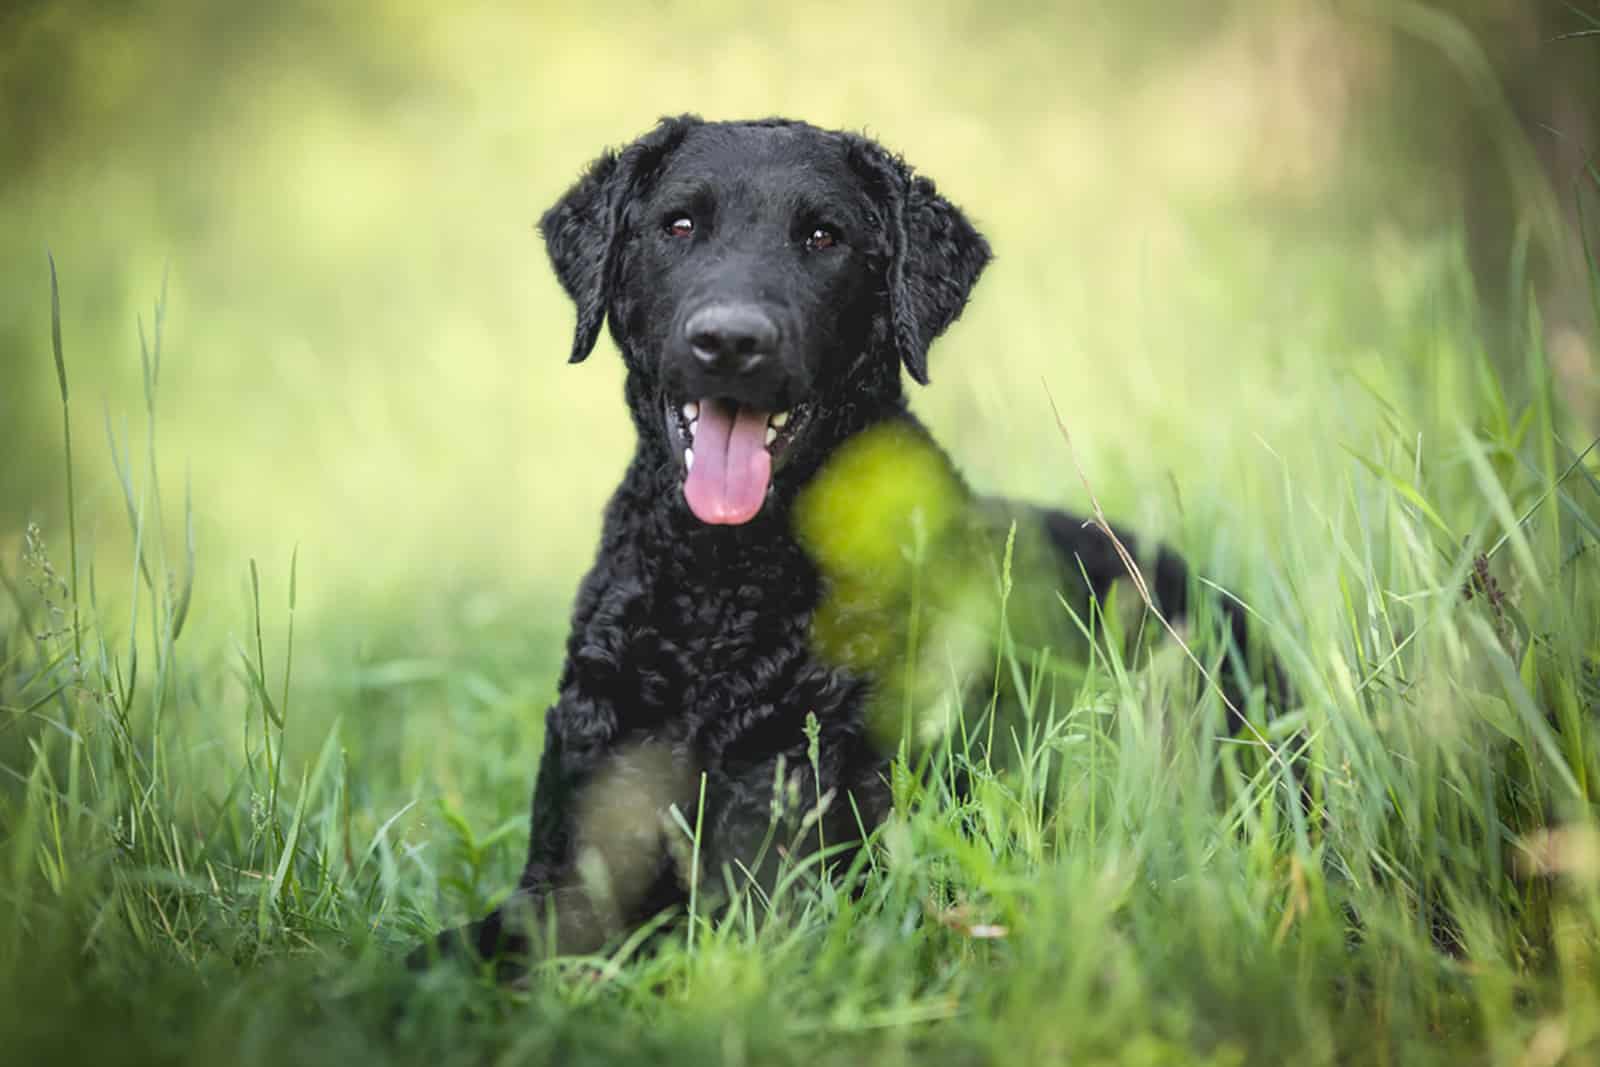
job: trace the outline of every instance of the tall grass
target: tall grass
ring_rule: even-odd
[[[459,787],[394,781],[395,765],[348,757],[346,716],[382,732],[386,692],[434,683],[399,706],[418,716],[459,683],[497,728],[522,731],[550,678],[508,697],[528,658],[480,625],[457,660],[391,659],[298,689],[292,658],[300,559],[249,569],[240,642],[194,650],[181,643],[197,569],[191,502],[170,535],[156,454],[164,304],[158,303],[151,346],[141,340],[147,462],[106,422],[131,545],[117,608],[96,559],[76,559],[77,521],[29,537],[0,654],[4,790],[0,795],[0,1031],[14,1060],[341,1062],[355,1057],[414,1062],[963,1062],[1031,1060],[1086,1062],[1579,1062],[1600,1052],[1600,842],[1592,799],[1600,771],[1600,461],[1562,412],[1534,317],[1525,336],[1531,397],[1515,402],[1498,386],[1467,314],[1440,317],[1450,276],[1388,338],[1389,372],[1359,388],[1381,427],[1335,461],[1338,493],[1321,493],[1286,463],[1277,492],[1286,530],[1272,553],[1251,561],[1250,610],[1291,676],[1300,703],[1250,739],[1222,735],[1217,693],[1196,697],[1192,663],[1157,646],[1125,659],[1116,640],[1099,643],[1080,673],[1065,676],[1003,637],[1009,574],[993,592],[1002,675],[1021,696],[1021,717],[1007,726],[969,703],[965,720],[1008,752],[995,762],[953,730],[929,774],[895,761],[896,814],[850,868],[819,879],[816,863],[792,866],[767,897],[728,872],[706,872],[683,930],[641,955],[642,935],[599,957],[548,960],[524,986],[502,987],[462,968],[407,974],[399,955],[438,926],[494,905],[517,859],[529,752],[476,745],[458,758],[505,766],[494,807],[461,808]],[[65,433],[71,438],[59,299],[50,308]],[[1299,761],[1262,759],[1260,745],[1305,746]],[[686,850],[695,850],[700,812],[679,812]],[[397,789],[411,799],[385,809],[370,800]],[[813,808],[824,799],[801,792],[775,801]],[[64,539],[70,552],[64,578],[50,553]],[[288,582],[281,601],[264,594],[274,572]]]

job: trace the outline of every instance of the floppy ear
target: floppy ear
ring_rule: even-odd
[[[927,355],[929,346],[961,313],[980,274],[992,257],[988,243],[958,208],[940,194],[931,180],[914,174],[909,166],[870,140],[851,137],[856,160],[878,185],[891,247],[887,275],[891,332],[896,350],[912,378],[920,384],[928,384]]]
[[[579,180],[542,216],[539,225],[554,272],[578,311],[569,363],[582,362],[594,347],[605,318],[618,249],[626,230],[627,209],[642,181],[650,176],[691,127],[701,122],[696,115],[663,118],[650,132],[618,152],[607,151],[591,163]]]

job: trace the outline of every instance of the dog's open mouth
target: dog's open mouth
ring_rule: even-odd
[[[770,485],[774,466],[794,438],[797,426],[805,420],[803,408],[770,412],[722,398],[710,398],[687,402],[667,412],[667,421],[682,449],[681,458],[685,473],[684,494],[693,515],[706,524],[737,525],[751,521],[760,511]]]

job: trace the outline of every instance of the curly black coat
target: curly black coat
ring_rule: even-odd
[[[874,735],[868,709],[890,661],[826,653],[812,629],[833,580],[796,527],[797,500],[847,443],[883,426],[936,459],[976,515],[1031,518],[1062,561],[1054,579],[1077,594],[1102,593],[1124,571],[1108,540],[1062,513],[973,499],[907,407],[899,368],[926,384],[928,346],[959,316],[991,253],[964,214],[898,158],[864,137],[785,120],[713,124],[688,116],[668,119],[633,144],[601,156],[541,221],[551,263],[578,311],[571,361],[587,358],[606,320],[627,367],[626,395],[638,448],[608,506],[596,561],[578,591],[558,698],[547,713],[526,867],[511,903],[463,933],[479,954],[528,950],[538,929],[561,951],[585,951],[686,900],[687,871],[668,808],[699,824],[701,871],[741,870],[765,880],[773,869],[774,799],[789,772],[803,769],[808,794],[832,797],[813,833],[829,844],[856,842],[888,812],[887,751]],[[1162,549],[1154,556],[1155,594],[1172,613],[1184,609],[1188,578],[1180,558]]]

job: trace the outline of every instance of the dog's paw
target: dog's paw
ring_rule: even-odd
[[[460,961],[472,966],[492,965],[496,976],[504,981],[526,972],[530,945],[527,937],[506,922],[502,911],[498,910],[481,920],[443,931],[433,939],[414,948],[406,957],[406,967],[413,971],[422,971],[446,961]]]

